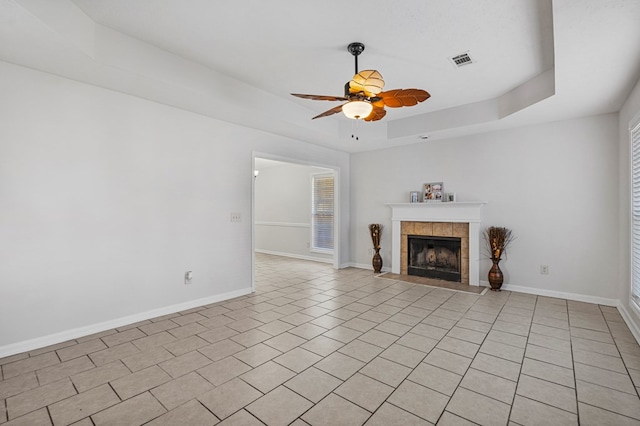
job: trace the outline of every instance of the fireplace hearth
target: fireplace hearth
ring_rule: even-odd
[[[445,280],[455,282],[461,282],[461,238],[414,235],[408,235],[407,275],[412,275]]]

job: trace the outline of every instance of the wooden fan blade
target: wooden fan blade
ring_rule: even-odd
[[[313,119],[320,118],[332,115],[338,113],[342,112],[342,107],[344,104],[338,106],[324,112],[312,118]]]
[[[393,108],[408,106],[413,106],[420,102],[424,101],[430,97],[429,93],[420,89],[396,89],[380,93],[377,96],[381,99],[385,106]]]
[[[348,98],[336,96],[315,95],[305,94],[299,94],[291,93],[291,95],[301,98],[314,100],[333,101],[346,101],[347,99]]]
[[[349,89],[350,93],[358,93],[363,92],[368,97],[372,97],[381,92],[384,86],[384,81],[382,75],[376,70],[363,70],[356,74],[349,83]]]
[[[365,118],[364,117],[364,121],[377,121],[383,118],[386,114],[386,110],[382,107],[375,107],[375,105],[370,115]]]

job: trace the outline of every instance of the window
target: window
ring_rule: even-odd
[[[632,284],[631,297],[636,306],[640,309],[640,119],[639,117],[631,127],[631,148],[632,152],[631,157],[631,236],[631,251],[632,255],[631,268],[631,278]]]
[[[334,218],[334,178],[332,174],[317,174],[312,176],[312,216],[311,221],[312,235],[311,250],[328,253],[332,253],[334,246],[333,230]]]

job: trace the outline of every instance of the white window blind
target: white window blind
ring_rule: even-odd
[[[332,251],[334,247],[333,231],[334,215],[334,179],[332,174],[319,174],[317,175],[312,175],[312,241],[311,246],[312,250],[328,251]]]
[[[631,239],[632,263],[631,268],[632,292],[632,299],[639,308],[640,306],[640,120],[638,120],[632,128],[631,133],[632,158],[631,173],[631,214],[632,226]]]

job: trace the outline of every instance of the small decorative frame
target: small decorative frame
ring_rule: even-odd
[[[443,182],[434,182],[430,183],[424,183],[424,199],[423,201],[427,203],[432,202],[443,202]]]
[[[444,195],[444,201],[449,202],[455,202],[456,200],[456,193],[447,193],[445,194]]]
[[[418,203],[419,201],[419,191],[414,191],[410,192],[410,203]]]

